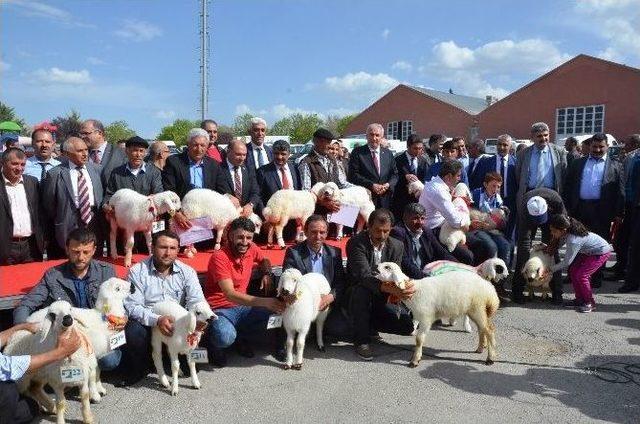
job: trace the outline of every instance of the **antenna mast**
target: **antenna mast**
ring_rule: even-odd
[[[209,63],[208,59],[209,49],[209,35],[207,18],[208,18],[207,6],[208,0],[201,0],[201,57],[200,62],[201,84],[201,102],[200,107],[202,120],[206,119],[208,114],[208,85]]]

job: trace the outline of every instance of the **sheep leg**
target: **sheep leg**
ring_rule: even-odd
[[[116,244],[117,234],[118,227],[117,226],[115,219],[110,219],[110,250],[111,258],[115,260],[118,256]]]
[[[296,240],[301,242],[306,240],[306,236],[303,230],[304,226],[304,224],[311,215],[306,215],[301,218],[297,219],[298,236],[298,240]]]
[[[426,334],[431,326],[431,324],[423,326],[421,322],[418,328],[416,336],[415,341],[416,339],[416,344],[413,356],[411,360],[408,365],[411,369],[417,367],[422,357],[422,351],[425,339],[426,339]]]
[[[125,230],[125,237],[126,241],[125,250],[125,259],[124,263],[126,267],[131,267],[132,261],[132,252],[134,244],[134,233],[129,231]]]
[[[534,290],[533,286],[529,286],[529,299],[532,300],[535,298]]]
[[[44,384],[40,382],[32,382],[28,390],[31,397],[43,407],[47,412],[52,414],[56,412],[56,403],[43,391]]]
[[[169,382],[165,373],[162,361],[162,342],[159,336],[153,333],[152,340],[152,353],[154,365],[158,376],[158,379],[161,385],[166,388],[169,388]],[[158,330],[154,330],[154,332]]]
[[[152,232],[149,230],[145,230],[147,231],[144,231],[145,240],[149,254],[153,253],[152,252]]]
[[[283,237],[283,231],[284,227],[288,222],[289,221],[289,217],[284,217],[275,227],[277,242],[280,248],[283,249],[286,247]]]
[[[316,322],[316,338],[319,351],[324,352],[326,351],[323,340],[323,332],[324,324],[329,314],[330,308],[328,308],[323,311],[319,312],[315,322]]]
[[[187,360],[190,371],[191,376],[192,386],[195,389],[199,389],[201,388],[201,384],[197,375],[196,365],[195,361],[190,357],[192,356],[188,354],[187,356]]]
[[[486,365],[492,365],[496,359],[497,355],[496,350],[495,331],[495,327],[493,323],[488,317],[487,322],[487,327],[488,349],[488,355],[486,361]]]
[[[286,364],[282,367],[286,370],[291,369],[293,362],[293,350],[295,331],[286,329],[287,334],[286,347]]]
[[[296,363],[291,367],[295,370],[301,370],[303,361],[303,356],[305,345],[306,340],[306,336],[309,330],[308,326],[305,331],[300,331],[297,336],[296,343]]]
[[[463,322],[463,326],[464,330],[466,333],[470,333],[472,332],[472,328],[470,323],[470,319],[468,315],[464,315]]]
[[[64,414],[65,414],[67,406],[67,402],[64,393],[64,388],[60,386],[55,386],[54,390],[56,398],[56,414],[57,424],[65,424]]]
[[[90,404],[91,396],[91,392],[89,388],[89,380],[91,377],[90,375],[85,380],[82,385],[80,390],[81,404],[81,410],[83,418],[83,422],[89,424],[94,422],[94,418],[91,409]],[[91,370],[89,373],[92,374]]]
[[[88,378],[88,382],[90,397],[91,402],[98,403],[101,401],[101,395],[99,392],[97,384],[96,369],[99,367],[95,366],[97,367],[90,369]]]
[[[343,225],[341,224],[336,224],[337,229],[336,240],[341,240],[343,236]]]
[[[221,243],[223,235],[224,229],[224,227],[219,227],[221,228],[216,228],[216,242],[214,248],[214,250],[220,250],[221,248]]]
[[[175,396],[178,394],[179,388],[179,384],[178,386],[179,379],[178,377],[180,369],[180,365],[177,353],[169,351],[169,355],[171,360],[172,380],[172,385],[171,394]]]
[[[477,353],[482,353],[486,344],[486,336],[484,331],[480,330],[480,326],[479,328],[479,337],[478,346],[476,350],[474,351]]]
[[[97,367],[96,370],[96,381],[97,389],[101,396],[106,396],[107,392],[103,385],[102,386],[101,377],[101,371],[99,367]]]

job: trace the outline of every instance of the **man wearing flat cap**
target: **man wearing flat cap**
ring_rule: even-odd
[[[163,191],[161,172],[158,168],[145,163],[144,159],[149,145],[146,140],[137,136],[126,139],[125,148],[127,159],[126,163],[115,168],[110,175],[104,198],[103,209],[106,215],[112,213],[113,209],[108,203],[113,194],[120,189],[127,188],[146,196],[159,193]],[[141,234],[137,234],[140,238],[136,237],[136,250],[141,250],[146,251],[146,243]],[[118,239],[118,250],[122,249],[122,243]]]

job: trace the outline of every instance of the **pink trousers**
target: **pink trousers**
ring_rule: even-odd
[[[601,266],[605,264],[611,253],[607,253],[602,255],[590,255],[578,254],[572,263],[569,267],[568,272],[574,291],[576,297],[576,301],[579,302],[591,304],[595,304],[592,294],[590,282],[591,277]]]

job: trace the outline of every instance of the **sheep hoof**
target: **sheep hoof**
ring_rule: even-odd
[[[494,364],[494,361],[490,359],[487,359],[485,362],[486,365],[489,366]]]
[[[168,380],[166,376],[162,376],[160,380],[161,385],[166,388],[169,388],[170,385]]]
[[[128,262],[125,262],[124,266],[128,268],[129,268],[133,265],[132,264],[131,262],[126,263]]]
[[[282,250],[286,249],[286,245],[280,245],[280,249]]]
[[[412,361],[408,363],[408,367],[411,368],[416,368],[418,366],[418,362],[417,362]]]
[[[288,370],[292,367],[290,365],[286,364],[283,365],[283,370]]]
[[[221,249],[221,245],[220,243],[216,243],[214,246],[214,250],[219,250]]]
[[[173,396],[177,396],[178,393],[178,389],[174,389],[171,391],[171,395]]]
[[[342,236],[336,236],[336,241],[340,241],[342,238]]]
[[[291,369],[292,368],[294,370],[299,370],[297,371],[301,370],[302,366],[301,362],[300,364],[296,364],[292,365]]]
[[[267,249],[270,250],[274,248],[274,245],[269,243],[266,246]]]
[[[201,388],[201,384],[195,384],[191,387],[193,387],[193,389],[198,390]]]

